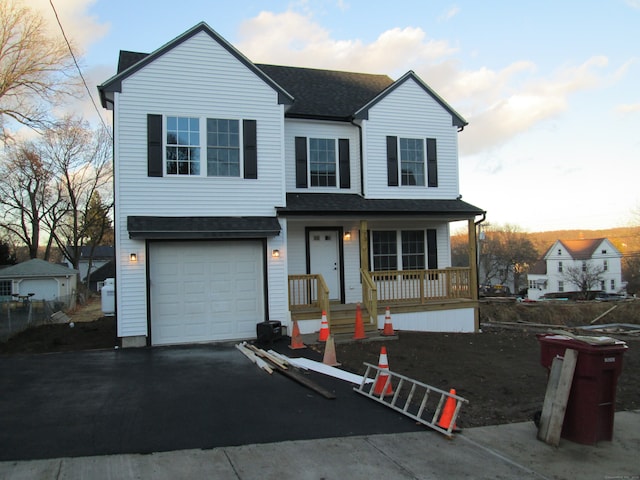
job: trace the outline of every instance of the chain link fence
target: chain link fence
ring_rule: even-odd
[[[12,297],[0,297],[0,342],[4,342],[14,335],[25,330],[30,327],[51,323],[55,323],[60,320],[56,320],[54,314],[61,312],[74,304],[75,300],[73,295],[63,297],[59,297],[53,300],[33,300],[30,298],[16,299]]]

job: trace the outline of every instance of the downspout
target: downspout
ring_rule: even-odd
[[[359,147],[360,167],[359,171],[360,175],[360,188],[361,194],[364,198],[364,184],[363,165],[364,161],[363,156],[363,149],[362,126],[355,123],[353,116],[350,120],[351,124],[358,128],[359,134]]]

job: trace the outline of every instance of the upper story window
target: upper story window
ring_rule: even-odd
[[[335,187],[337,175],[336,160],[336,139],[309,138],[309,156],[310,178],[312,187],[323,186]]]
[[[425,169],[424,146],[424,139],[399,138],[400,148],[400,159],[401,185],[410,185],[425,186]]]
[[[257,157],[257,129],[255,120],[221,119],[198,117],[166,116],[154,114],[147,114],[148,167],[148,177],[175,176],[242,177],[246,179],[257,179],[258,172]]]
[[[207,176],[240,177],[240,145],[239,120],[213,119],[207,119]]]
[[[608,262],[609,261],[605,260],[603,262],[603,271],[608,271]]]
[[[198,118],[188,117],[167,117],[166,138],[166,171],[168,175],[200,175],[200,123]]]
[[[296,188],[323,187],[338,187],[344,189],[350,189],[350,150],[349,139],[295,137],[295,160]]]
[[[435,138],[415,138],[387,136],[387,164],[388,186],[419,186],[438,187],[437,143]]]
[[[581,268],[582,268],[582,272],[586,272],[587,270],[587,263],[586,261],[582,261]]]
[[[563,272],[563,263],[564,262],[560,261],[558,263],[558,272],[561,273]]]

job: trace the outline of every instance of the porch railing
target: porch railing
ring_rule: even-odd
[[[434,300],[472,299],[470,287],[470,268],[447,268],[445,269],[363,272],[363,278],[369,275],[377,290],[377,300],[389,303],[424,303]],[[363,291],[366,289],[363,282]]]
[[[373,280],[367,271],[361,269],[362,288],[363,298],[363,306],[367,312],[369,317],[369,321],[373,323],[377,323],[377,302],[378,298],[377,293],[377,288]]]
[[[329,305],[329,290],[322,275],[316,274],[302,274],[300,275],[289,275],[289,307],[290,311],[298,310],[313,309],[326,312],[328,321],[330,316]]]

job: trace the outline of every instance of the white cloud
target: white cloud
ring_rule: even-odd
[[[640,112],[640,103],[635,103],[637,104],[626,104],[618,105],[615,110],[619,113],[625,114],[630,113]]]
[[[424,31],[415,27],[396,28],[385,31],[371,43],[365,44],[359,39],[339,40],[331,38],[329,31],[314,22],[311,17],[290,11],[279,14],[263,11],[256,17],[241,24],[237,47],[253,61],[258,62],[376,73],[385,73],[396,77],[422,64],[431,63],[456,51],[445,41],[428,40]]]
[[[460,13],[461,9],[457,6],[454,5],[448,10],[438,17],[438,21],[443,22],[448,21]]]
[[[101,23],[95,16],[88,14],[88,9],[97,0],[53,0],[54,6],[61,24],[67,37],[72,44],[75,56],[81,56],[90,45],[104,36],[109,31],[109,24]],[[47,22],[48,29],[55,35],[61,35],[61,31],[50,3],[49,0],[30,0],[28,3],[29,7],[39,12]]]

